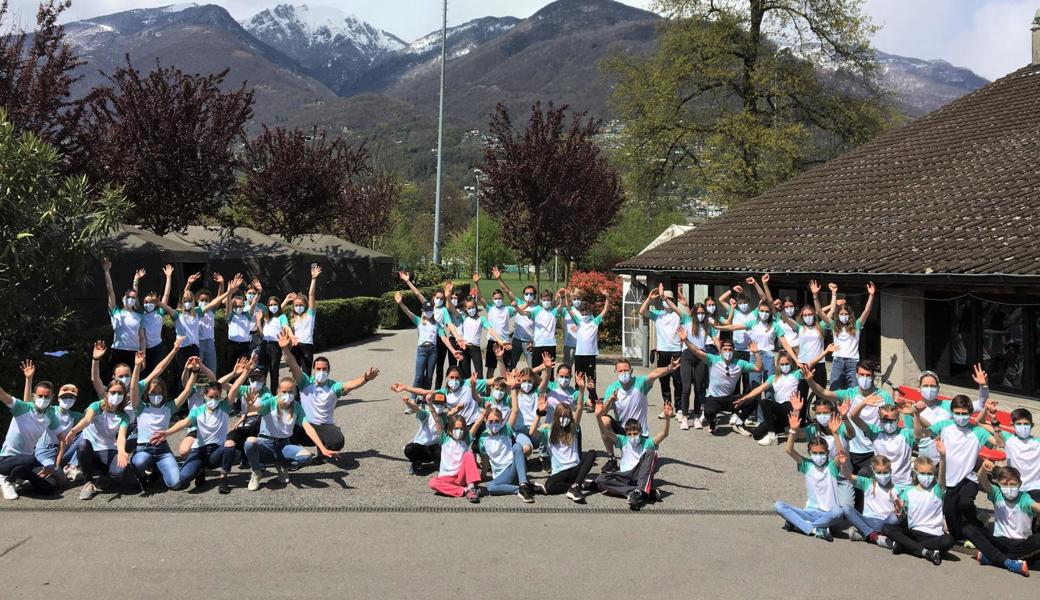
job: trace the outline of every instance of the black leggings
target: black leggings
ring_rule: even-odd
[[[778,434],[783,433],[788,426],[788,416],[792,409],[792,405],[788,402],[778,403],[772,400],[762,400],[759,404],[762,414],[762,422],[753,430],[752,435],[755,440],[759,440],[766,436],[770,432]]]
[[[967,524],[982,528],[982,523],[978,516],[975,504],[975,499],[980,489],[978,483],[965,478],[958,484],[946,490],[944,501],[943,510],[949,533],[956,541],[965,539],[964,529]]]
[[[803,425],[808,422],[808,411],[815,397],[810,388],[807,380],[799,380],[798,386],[798,390],[803,400],[803,404],[799,414]],[[812,379],[820,385],[823,389],[827,389],[829,385],[825,364],[822,360],[814,366],[812,373]]]
[[[261,357],[261,363],[268,369],[270,382],[269,389],[276,392],[278,388],[279,374],[282,352],[278,342],[274,341],[264,340],[264,348]]]
[[[234,442],[236,450],[244,457],[244,445],[246,440],[250,437],[255,437],[259,435],[260,421],[258,417],[251,426],[245,427],[238,427],[228,432],[227,440],[228,439]]]
[[[225,359],[224,363],[228,369],[232,369],[240,357],[248,357],[250,353],[250,342],[239,342],[228,340],[225,346]]]
[[[345,446],[345,438],[341,428],[333,424],[311,424],[322,443],[328,450],[335,451],[341,451]],[[306,433],[303,427],[296,425],[290,442],[298,445],[310,447],[315,447],[314,443]]]
[[[312,367],[314,355],[314,348],[313,344],[301,343],[295,347],[293,347],[291,352],[305,374],[310,375]]]
[[[954,545],[954,539],[949,534],[935,535],[928,534],[910,529],[903,523],[897,524],[885,524],[882,528],[882,534],[897,543],[905,553],[921,557],[925,550],[937,550],[941,552],[948,552]]]
[[[587,380],[595,381],[596,374],[597,355],[575,355],[573,369],[575,374],[581,373],[585,376]],[[590,399],[594,401],[598,400],[598,396],[595,387],[590,392]]]
[[[498,367],[498,358],[495,354],[495,349],[501,346],[496,342],[489,339],[485,352],[485,366],[487,375],[492,375]],[[514,367],[513,356],[512,350],[503,352],[502,361],[507,371],[511,371]],[[504,339],[511,339],[507,336],[503,336]]]
[[[964,526],[964,532],[967,537],[983,555],[994,565],[1001,566],[1008,560],[1020,560],[1024,557],[1032,555],[1040,551],[1040,534],[1035,533],[1024,539],[1015,539],[996,536],[984,528],[970,524]]]
[[[438,467],[440,460],[441,444],[435,443],[428,445],[424,445],[412,442],[406,445],[404,449],[404,453],[407,459],[414,465],[419,466],[424,463],[432,463]]]
[[[48,480],[42,478],[37,474],[43,467],[31,453],[27,455],[8,456],[0,457],[0,474],[12,481],[21,479],[27,481],[31,486],[35,493],[43,495],[53,494],[56,490],[55,486]]]
[[[737,409],[734,408],[734,402],[739,397],[735,394],[721,397],[709,396],[705,399],[704,412],[704,419],[709,428],[714,432],[716,425],[715,421],[719,412],[724,410],[734,412],[743,420],[747,419],[755,410],[757,403],[753,401],[746,402]]]
[[[564,470],[549,476],[544,485],[547,494],[552,495],[556,495],[566,493],[573,485],[581,485],[590,472],[595,460],[595,451],[589,451],[582,454],[579,465]]]
[[[676,370],[669,374],[662,375],[659,379],[662,394],[663,402],[677,406],[679,403],[682,391],[682,383],[680,371]],[[669,366],[673,358],[680,357],[681,352],[669,352],[657,350],[656,353],[656,366],[659,367]]]
[[[468,345],[462,351],[462,359],[458,363],[461,377],[465,380],[470,378],[475,372],[479,380],[483,378],[481,349],[478,343],[477,345]]]
[[[681,353],[680,373],[681,385],[680,405],[677,412],[681,415],[690,415],[690,399],[692,391],[694,399],[693,412],[694,417],[702,413],[707,371],[707,363],[696,356],[693,352],[686,348]]]

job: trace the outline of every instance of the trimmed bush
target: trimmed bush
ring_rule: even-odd
[[[317,301],[317,319],[315,331],[315,351],[322,351],[372,336],[379,326],[381,301],[378,297],[355,297],[351,298]]]

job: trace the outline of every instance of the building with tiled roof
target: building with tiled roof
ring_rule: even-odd
[[[615,270],[654,285],[662,281],[672,289],[685,284],[706,285],[705,292],[719,293],[752,274],[770,272],[775,294],[790,296],[800,304],[809,301],[807,281],[837,282],[841,294],[859,309],[865,300],[864,283],[874,281],[879,287],[879,307],[862,340],[861,355],[881,358],[882,368],[896,383],[916,384],[921,369],[935,370],[946,380],[967,382],[968,365],[980,361],[990,373],[993,387],[1028,396],[1040,395],[1040,10],[1033,26],[1033,63],[923,117],[790,180],[685,233],[619,264]]]

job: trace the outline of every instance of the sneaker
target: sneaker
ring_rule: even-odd
[[[247,488],[250,491],[255,491],[259,489],[260,485],[260,473],[257,471],[253,471],[250,478]]]
[[[218,491],[221,494],[229,494],[231,491],[231,489],[226,476],[219,478]]]
[[[476,488],[470,487],[472,488],[467,489],[465,493],[465,497],[469,502],[474,503],[479,503],[479,494]]]
[[[530,485],[536,493],[543,495],[548,495],[547,491],[543,483],[539,482],[534,483]]]
[[[665,415],[663,411],[656,417],[660,420],[661,420],[665,419]]]
[[[799,530],[794,526],[794,525],[789,522],[785,520],[782,525],[782,529],[787,532],[795,532]]]
[[[630,509],[634,511],[637,511],[641,509],[644,503],[642,493],[637,490],[631,490],[627,495],[628,504]]]
[[[815,528],[813,533],[818,539],[822,539],[828,542],[833,542],[833,537],[830,532],[829,528],[825,527]]]
[[[903,549],[899,543],[894,540],[889,539],[890,544],[889,548],[893,555],[898,555],[903,553]]]
[[[765,436],[761,439],[757,441],[757,444],[763,446],[770,446],[778,444],[778,439],[776,433],[770,432]]]
[[[977,549],[975,545],[969,540],[964,540],[957,543],[966,548],[971,549]]]
[[[651,490],[650,497],[653,502],[661,502],[663,498],[661,493],[659,489],[655,488]]]
[[[684,431],[689,430],[690,426],[688,418],[684,417],[680,420],[680,429]]]
[[[19,498],[19,496],[15,488],[6,476],[0,475],[0,491],[4,500],[15,500]]]
[[[408,407],[404,410],[404,414],[409,415],[414,414],[414,411],[409,407]]]
[[[602,470],[603,473],[615,472],[619,470],[619,466],[615,458],[611,457],[603,467]]]
[[[977,552],[975,557],[978,563],[983,566],[988,566],[992,564],[985,556],[982,552]]]
[[[577,503],[581,503],[584,502],[584,496],[579,485],[575,484],[568,491],[566,495],[568,498]]]
[[[696,417],[693,421],[693,427],[696,431],[704,428],[704,422],[703,417]]]
[[[745,437],[750,437],[752,436],[751,432],[746,429],[742,424],[738,424],[733,426],[733,430],[739,434]]]
[[[411,463],[410,468],[410,474],[415,476],[420,475],[420,465],[416,463]]]
[[[533,491],[530,485],[525,483],[519,486],[518,496],[526,503],[533,503],[535,502]]]
[[[69,482],[74,482],[78,480],[82,475],[81,470],[76,466],[70,466],[65,467],[65,475]]]
[[[594,479],[585,479],[581,484],[581,491],[585,494],[593,493],[598,491],[596,484]]]
[[[849,539],[854,542],[863,541],[866,539],[860,532],[860,531],[856,529],[852,529],[849,534]]]
[[[739,417],[735,414],[731,414],[729,421],[729,425],[734,426],[740,423],[740,421]]]
[[[204,487],[206,479],[205,472],[205,468],[201,468],[197,474],[194,479],[194,486],[197,488]]]
[[[934,565],[939,566],[942,564],[942,559],[941,552],[937,550],[925,550],[924,555],[925,558],[931,561]]]
[[[79,500],[90,500],[95,497],[99,493],[94,483],[88,481],[82,486],[81,491],[79,495]]]
[[[1005,565],[1010,572],[1016,573],[1025,577],[1029,577],[1029,571],[1027,562],[1024,560],[1009,560]]]
[[[140,490],[138,494],[139,497],[147,497],[151,495],[149,488],[149,480],[146,478],[138,478],[138,482],[140,487]]]
[[[280,482],[284,484],[289,484],[289,478],[288,473],[284,465],[279,463],[276,468],[277,468],[277,477]]]
[[[886,536],[878,535],[875,542],[878,546],[889,550],[893,549],[895,542]]]

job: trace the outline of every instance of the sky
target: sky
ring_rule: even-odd
[[[1028,64],[1030,57],[1030,40],[1029,25],[1040,2],[1036,0],[865,0],[865,11],[882,29],[875,35],[874,46],[885,52],[924,59],[943,59],[957,66],[966,67],[989,79],[994,79]],[[409,42],[439,28],[441,2],[437,0],[315,0],[311,4],[337,7]],[[550,0],[449,0],[449,27],[482,16],[530,16]],[[77,20],[130,9],[169,5],[172,0],[74,0],[67,20]],[[264,9],[284,2],[261,0],[213,0],[239,19],[245,19]],[[39,0],[9,0],[11,13],[23,22],[31,22]],[[652,0],[621,0],[627,4],[647,8]],[[206,0],[195,0],[202,5]]]

